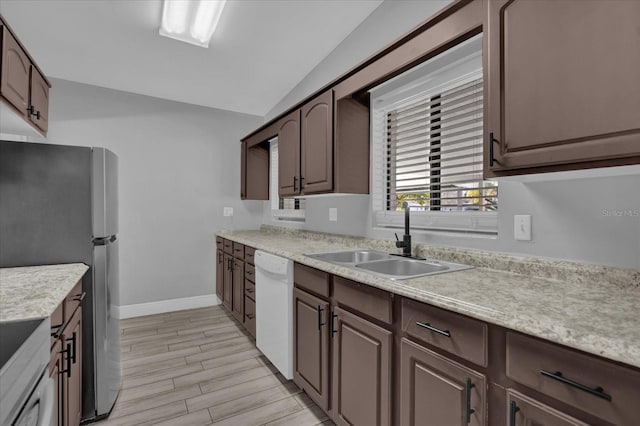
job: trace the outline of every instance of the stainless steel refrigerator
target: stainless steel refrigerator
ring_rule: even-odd
[[[87,421],[102,418],[110,412],[121,386],[120,343],[119,321],[113,314],[114,306],[119,305],[118,241],[118,157],[108,149],[5,141],[0,141],[0,267],[12,267],[83,262],[91,267],[83,280],[83,289],[87,294],[83,306],[83,420]]]

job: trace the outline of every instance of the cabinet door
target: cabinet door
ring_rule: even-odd
[[[65,381],[62,376],[63,365],[62,345],[60,339],[57,338],[51,350],[51,356],[49,366],[49,376],[54,382],[54,419],[55,417],[54,426],[60,426],[64,425],[64,407],[63,403],[64,401],[63,397],[65,389],[64,386]]]
[[[493,132],[494,170],[558,165],[582,162],[581,167],[590,167],[590,161],[621,159],[640,155],[638,140],[640,134],[640,88],[638,77],[640,73],[640,33],[637,26],[640,21],[640,1],[603,1],[507,0],[487,1],[486,77],[488,117],[486,133]],[[489,158],[488,137],[485,146],[485,155]]]
[[[31,68],[30,89],[30,104],[33,108],[34,112],[30,115],[30,119],[42,132],[46,134],[48,127],[49,92],[49,86],[37,69],[32,64]]]
[[[279,124],[278,129],[278,174],[279,196],[284,197],[298,195],[300,194],[300,111],[297,110],[282,119]]]
[[[294,382],[308,394],[323,410],[327,411],[329,404],[329,339],[328,322],[330,314],[329,303],[297,288],[293,289],[293,342],[294,346],[293,375]]]
[[[224,276],[225,270],[224,255],[222,250],[216,250],[216,257],[217,260],[216,265],[216,294],[221,301],[224,299]]]
[[[247,144],[244,140],[241,144],[241,199],[246,199],[247,197],[246,193],[247,189],[247,178],[246,180],[247,172]]]
[[[400,386],[401,398],[400,417],[402,426],[439,426],[443,425],[454,426],[458,425],[463,426],[470,425],[475,426],[486,425],[486,381],[484,376],[474,371],[452,361],[415,343],[403,338],[401,345],[401,375]]]
[[[78,426],[81,420],[82,412],[81,402],[82,398],[82,330],[81,317],[82,309],[80,306],[73,315],[62,336],[62,341],[71,352],[66,354],[71,358],[65,368],[71,369],[66,376],[67,380],[67,397],[66,401],[67,425],[72,426]]]
[[[233,291],[232,302],[232,312],[235,318],[242,323],[244,322],[244,261],[233,258],[233,286],[232,293]]]
[[[246,180],[245,191],[245,198],[251,200],[269,200],[269,148],[268,144],[251,146],[246,149],[246,171],[245,176]]]
[[[534,426],[538,425],[551,426],[587,426],[587,424],[533,399],[510,389],[507,392],[507,408],[506,413],[508,426]]]
[[[333,104],[332,89],[303,106],[301,110],[301,167],[302,193],[309,194],[327,192],[333,190]]]
[[[233,257],[228,254],[224,254],[223,258],[224,262],[223,287],[223,305],[227,308],[229,312],[232,312],[233,276]]]
[[[5,99],[18,110],[23,117],[27,117],[27,109],[29,105],[30,61],[26,54],[12,35],[4,25],[2,28],[2,53],[0,85],[0,92]]]
[[[336,332],[332,338],[333,346],[332,366],[333,370],[332,401],[333,419],[338,425],[371,426],[391,425],[391,350],[393,336],[391,332],[339,308],[335,308],[332,330]]]

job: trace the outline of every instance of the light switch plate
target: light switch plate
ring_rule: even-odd
[[[338,211],[337,213],[337,208],[329,208],[329,221],[337,221],[337,217]]]
[[[531,215],[514,215],[514,236],[515,240],[520,241],[532,241],[531,220]]]
[[[223,216],[227,217],[232,216],[233,216],[233,207],[224,207],[223,210]]]

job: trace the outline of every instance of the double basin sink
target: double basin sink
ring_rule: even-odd
[[[472,268],[472,266],[441,261],[431,260],[423,260],[412,258],[407,258],[373,250],[351,250],[334,252],[306,254],[307,257],[325,261],[358,270],[366,271],[393,279],[406,279],[457,271]]]

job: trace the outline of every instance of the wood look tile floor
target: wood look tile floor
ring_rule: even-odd
[[[211,307],[121,320],[121,350],[123,373],[123,386],[110,417],[95,424],[100,426],[151,425],[183,426],[196,425],[271,426],[280,425],[310,426],[315,425],[335,425],[292,381],[287,381],[255,347],[255,342],[235,319],[221,306]]]

